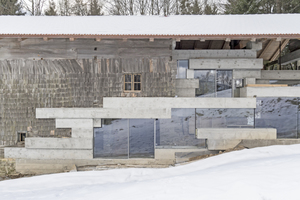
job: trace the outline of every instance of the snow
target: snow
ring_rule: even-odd
[[[231,35],[240,34],[247,35],[276,34],[300,34],[300,26],[296,26],[296,22],[300,20],[300,14],[267,14],[263,15],[214,15],[172,16],[87,16],[83,17],[79,16],[74,16],[70,17],[66,16],[0,16],[0,35],[3,34],[57,34],[64,35],[72,34],[76,35],[80,34],[91,35],[200,35]]]
[[[222,154],[218,156],[212,157],[189,164],[163,169],[119,169],[104,171],[76,172],[47,175],[4,181],[0,182],[0,194],[1,200],[16,200],[41,199],[48,200],[104,199],[115,200],[119,199],[142,200],[152,199],[158,200],[162,199],[167,200],[187,199],[214,200],[284,200],[282,199],[294,200],[299,199],[300,170],[300,145],[291,145],[289,146],[274,146],[243,150]]]

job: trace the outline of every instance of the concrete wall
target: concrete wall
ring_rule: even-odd
[[[299,97],[300,95],[300,87],[245,87],[240,89],[240,96],[243,97],[255,97],[253,96],[260,97]]]
[[[197,79],[191,78],[193,79],[176,79],[175,82],[175,93],[177,97],[195,97],[195,88],[198,88],[199,86],[199,80]]]

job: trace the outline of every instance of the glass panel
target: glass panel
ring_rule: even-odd
[[[131,75],[125,75],[125,82],[131,82]]]
[[[186,72],[188,68],[188,60],[178,60],[177,63],[177,73],[176,78],[183,79],[187,78],[187,76]]]
[[[134,75],[134,82],[141,82],[140,77],[140,75]]]
[[[215,75],[216,71],[214,70],[194,70],[194,77],[195,79],[199,79],[199,88],[196,88],[196,97],[214,97],[216,96],[216,92]]]
[[[217,73],[217,97],[232,97],[232,71],[228,71],[218,70]]]
[[[152,119],[131,119],[129,120],[130,124],[129,149],[129,157],[132,158],[154,158],[154,120]]]
[[[129,130],[128,123],[128,119],[105,119],[103,120],[102,121],[102,128],[94,128],[94,157],[109,158],[128,158],[128,134]]]
[[[125,83],[125,90],[131,90],[131,83]]]
[[[134,83],[134,90],[141,90],[141,83]]]
[[[255,128],[277,128],[277,138],[297,138],[297,118],[298,112],[297,114],[298,106],[298,98],[287,98],[273,97],[275,98],[269,97],[261,97],[257,99],[257,106],[255,110]]]
[[[254,109],[196,109],[196,127],[199,128],[253,128],[254,126]]]
[[[156,122],[156,146],[195,146],[200,148],[205,148],[205,140],[200,140],[195,138],[195,109],[172,109],[172,119],[158,119]]]

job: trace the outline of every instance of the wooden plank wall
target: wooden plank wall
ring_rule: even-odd
[[[138,96],[141,97],[155,97],[160,96],[171,97],[175,96],[175,92],[176,62],[170,61],[171,50],[169,48],[172,42],[166,41],[154,43],[147,41],[108,41],[108,45],[101,46],[101,42],[98,42],[97,52],[94,54],[94,47],[95,41],[76,41],[72,42],[64,40],[54,40],[47,45],[47,41],[33,39],[32,41],[25,41],[20,42],[16,41],[9,42],[0,40],[0,128],[0,145],[14,145],[17,139],[16,136],[17,131],[25,131],[30,130],[29,133],[35,136],[50,136],[50,131],[55,129],[54,120],[35,119],[35,108],[84,107],[102,107],[102,97]],[[142,73],[142,91],[138,93],[123,93],[123,73]],[[68,130],[56,129],[54,137],[62,136],[66,137],[70,135]],[[118,48],[123,45],[125,48]],[[37,55],[44,56],[39,58]]]

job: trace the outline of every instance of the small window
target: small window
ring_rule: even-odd
[[[124,77],[124,91],[127,92],[134,92],[141,91],[141,75],[139,74],[125,74]]]
[[[18,142],[25,142],[26,134],[26,132],[20,132],[16,133],[18,134]]]

